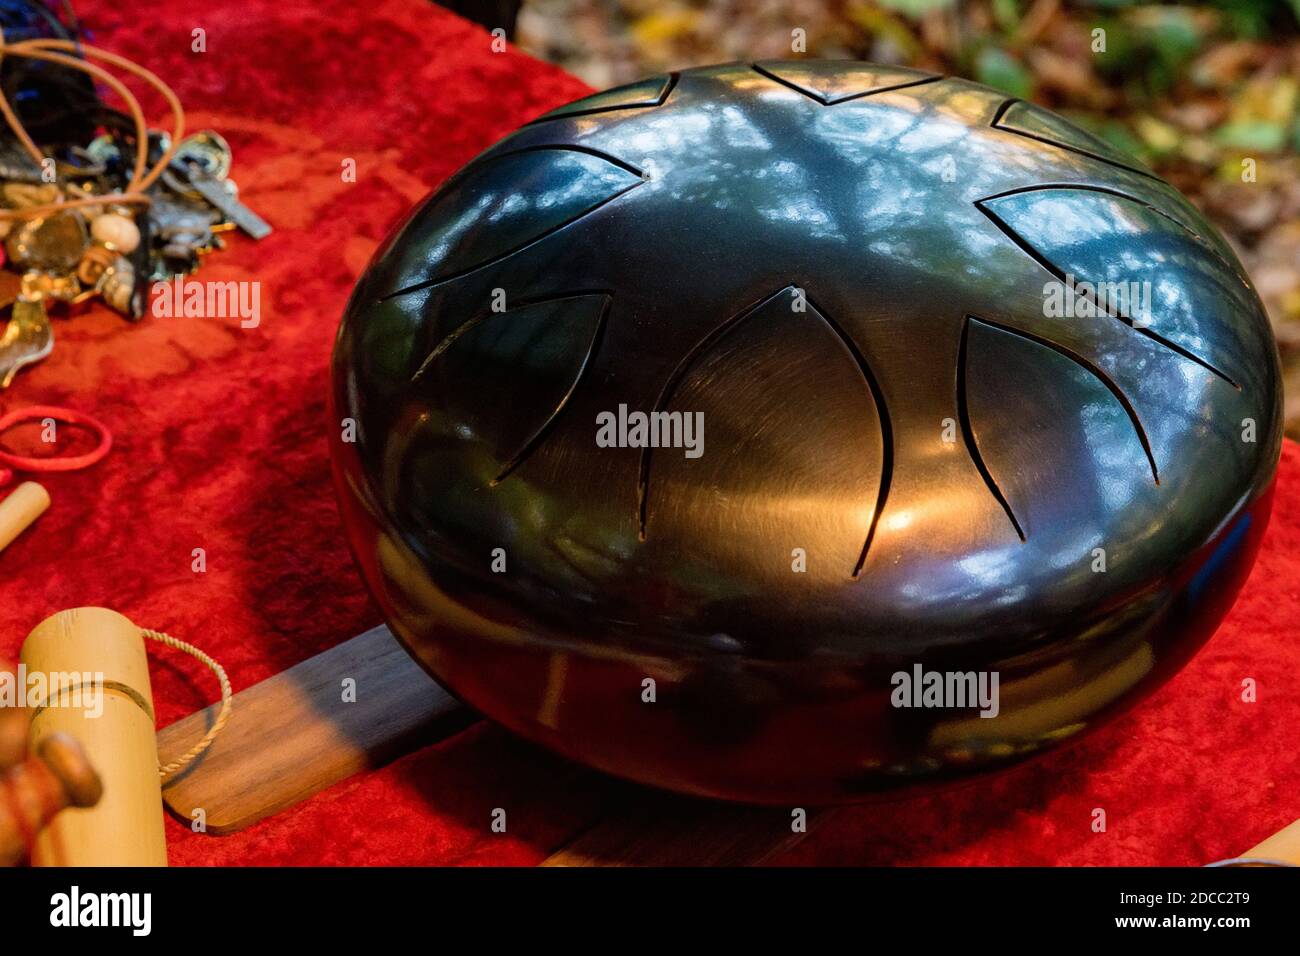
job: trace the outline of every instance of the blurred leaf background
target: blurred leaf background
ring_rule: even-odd
[[[1288,434],[1300,440],[1300,34],[1300,0],[1217,0],[1203,3],[1155,4],[1121,0],[522,0],[515,41],[528,52],[561,65],[598,89],[663,71],[724,61],[790,57],[853,58],[908,65],[964,76],[1055,109],[1146,162],[1200,205],[1235,247],[1267,306],[1282,354],[1286,378]],[[1242,182],[1243,158],[1256,161],[1257,182]],[[792,30],[804,30],[806,53],[792,54]],[[1104,31],[1105,50],[1094,50],[1097,29]]]

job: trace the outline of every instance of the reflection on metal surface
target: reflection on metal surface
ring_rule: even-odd
[[[1244,580],[1266,523],[1281,434],[1277,355],[1256,295],[1224,242],[1174,189],[1051,114],[967,82],[856,64],[802,61],[690,70],[584,99],[527,125],[460,171],[386,243],[352,298],[335,348],[333,410],[357,423],[357,440],[333,446],[344,517],[362,570],[399,637],[426,666],[464,700],[518,733],[609,772],[687,792],[766,802],[843,800],[1004,766],[1093,727],[1171,676],[1211,634]],[[891,675],[919,664],[934,672],[998,672],[1000,712],[891,707]],[[703,413],[704,453],[695,459],[674,448],[597,446],[596,417],[624,407],[648,413]],[[1044,307],[1048,289],[1067,280],[1079,291],[1132,282],[1150,291],[1149,315],[1114,307],[1100,297],[1066,317]]]

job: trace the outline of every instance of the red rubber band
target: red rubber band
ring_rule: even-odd
[[[0,416],[0,435],[21,422],[39,422],[50,419],[67,424],[83,427],[99,435],[99,445],[84,455],[48,457],[31,457],[14,454],[0,449],[0,464],[14,470],[37,473],[64,472],[84,469],[96,464],[106,456],[112,447],[112,436],[107,426],[92,416],[70,409],[54,406],[41,406],[37,405],[15,410]]]

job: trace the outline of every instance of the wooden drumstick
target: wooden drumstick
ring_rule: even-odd
[[[102,793],[101,782],[76,741],[65,734],[52,734],[42,741],[40,753],[0,774],[0,866],[14,865],[22,861],[35,844],[36,837],[59,812],[68,807],[89,807],[98,802]]]
[[[50,498],[44,487],[35,482],[23,482],[0,503],[0,551],[2,551],[37,519],[50,506]]]

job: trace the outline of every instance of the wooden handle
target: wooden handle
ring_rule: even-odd
[[[34,482],[23,482],[0,503],[0,551],[2,551],[37,519],[50,506],[50,498],[44,487]]]
[[[32,706],[31,749],[37,754],[48,737],[62,732],[77,741],[102,778],[103,798],[93,807],[60,812],[38,839],[32,862],[42,866],[165,866],[167,862],[153,708],[144,643],[138,627],[118,613],[102,608],[83,608],[56,613],[30,633],[20,654],[29,674],[59,675],[61,687],[50,691],[47,699]]]
[[[168,779],[163,792],[167,807],[188,824],[197,808],[204,809],[208,834],[228,834],[295,804],[345,778],[441,739],[469,719],[453,698],[427,675],[383,626],[356,637],[236,694],[233,717],[208,751],[186,770]],[[213,723],[219,704],[165,727],[158,735],[158,748],[165,763],[193,745]],[[349,678],[356,692],[351,698],[343,694],[342,679]]]

